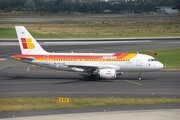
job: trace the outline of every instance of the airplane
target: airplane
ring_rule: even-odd
[[[44,50],[32,36],[24,26],[15,26],[16,31],[21,51],[21,54],[16,54],[12,56],[12,59],[18,60],[27,63],[52,69],[67,71],[83,72],[87,74],[84,78],[85,81],[92,80],[94,80],[98,75],[100,78],[107,79],[116,79],[118,75],[122,75],[124,71],[125,72],[129,71],[130,72],[138,72],[138,80],[141,80],[141,73],[144,72],[155,71],[159,70],[163,68],[163,64],[155,59],[155,58],[149,55],[136,53],[72,53],[74,52],[68,53],[60,53],[48,52]]]

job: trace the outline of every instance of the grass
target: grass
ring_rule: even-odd
[[[134,105],[153,104],[163,104],[176,103],[180,103],[180,99],[178,98],[115,98],[111,97],[107,98],[70,98],[70,102],[68,103],[62,103],[58,102],[58,98],[42,98],[32,97],[29,97],[25,98],[0,98],[0,112],[26,110],[34,110],[43,109],[62,108],[71,108],[80,107],[99,106],[110,106],[129,105]]]
[[[6,23],[0,24],[0,33],[2,32],[6,34],[0,34],[0,38],[16,38],[14,27],[16,25],[22,25],[26,27],[32,33],[35,38],[105,38],[126,37],[159,37],[176,36],[180,36],[180,18],[152,18],[150,19],[132,19],[125,20],[127,19],[121,20],[105,20],[83,21],[69,21],[53,22],[45,23],[47,22],[33,23],[24,23],[20,24],[10,23]]]
[[[99,33],[95,34],[62,34],[46,33],[48,34],[44,33],[35,32],[31,30],[32,31],[29,31],[35,39],[36,38],[111,38],[132,37],[160,37],[180,36],[180,34],[179,33],[175,33],[161,34],[97,34]],[[0,28],[0,38],[17,38],[16,32],[14,28]]]
[[[135,37],[173,37],[180,36],[180,34],[178,33],[161,34],[100,34],[96,33],[98,34],[49,34],[53,37],[51,38],[127,38],[132,37],[130,38]]]
[[[0,38],[17,38],[17,37],[16,33],[15,28],[4,28],[6,27],[2,28],[1,26],[0,31]],[[37,38],[52,38],[52,36],[40,33],[31,31],[29,31],[32,35],[33,36]]]
[[[0,28],[0,34],[1,32],[0,37],[1,38],[15,38],[16,37],[17,39],[17,36],[14,28]]]
[[[149,51],[152,53],[157,53],[157,56],[154,56],[157,60],[162,62],[164,65],[165,66],[164,69],[180,69],[180,48],[172,48],[174,49],[169,49],[155,50]],[[145,52],[141,52],[147,54],[150,52],[148,51],[143,51]]]

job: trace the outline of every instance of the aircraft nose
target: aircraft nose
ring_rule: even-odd
[[[161,69],[165,66],[160,62],[158,64],[158,68]]]

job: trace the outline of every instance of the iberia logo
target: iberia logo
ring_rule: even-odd
[[[23,49],[34,49],[35,47],[36,46],[32,43],[32,39],[30,38],[21,38],[21,42],[22,42]]]

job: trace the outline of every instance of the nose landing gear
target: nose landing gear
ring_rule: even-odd
[[[138,72],[138,79],[140,82],[142,78],[141,77],[141,72]]]

